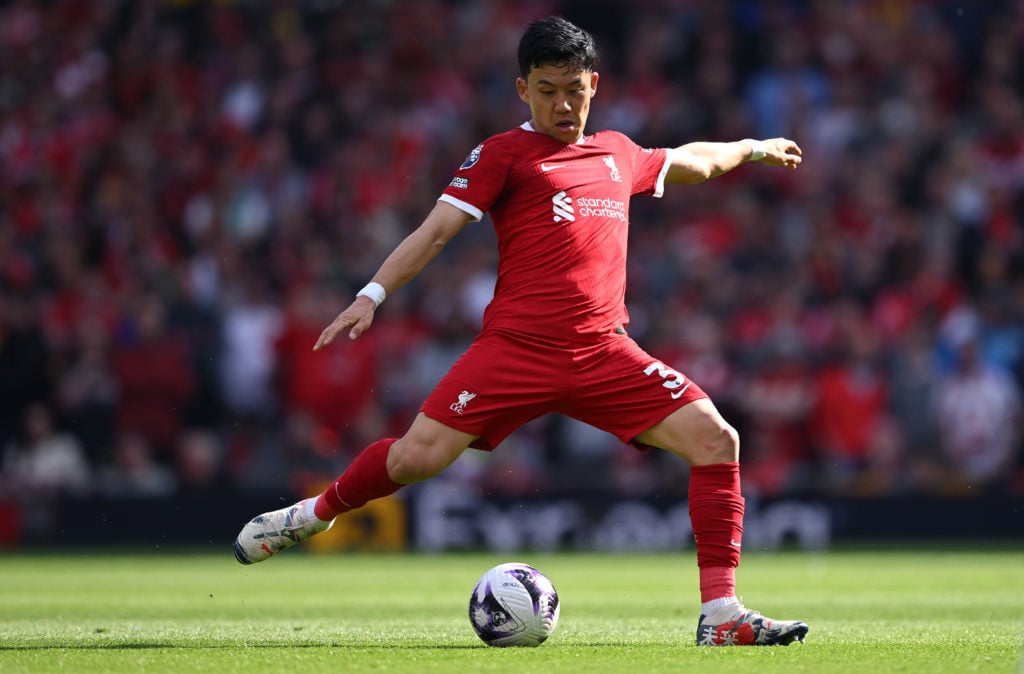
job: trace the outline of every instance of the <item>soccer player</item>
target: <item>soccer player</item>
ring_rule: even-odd
[[[239,562],[255,563],[330,527],[336,516],[440,473],[470,447],[491,451],[517,427],[546,413],[561,413],[600,428],[639,448],[663,448],[690,462],[688,503],[696,544],[702,602],[696,643],[708,645],[783,645],[802,640],[809,628],[804,622],[771,620],[741,605],[735,595],[735,570],[740,560],[744,503],[740,488],[738,435],[695,381],[643,351],[627,333],[628,317],[624,302],[630,198],[637,193],[660,197],[666,184],[703,182],[751,160],[796,169],[802,150],[790,139],[695,142],[673,148],[645,149],[614,130],[583,134],[599,80],[594,41],[587,32],[558,16],[531,23],[522,35],[517,54],[521,76],[515,81],[520,99],[530,107],[531,119],[518,127],[485,140],[470,153],[423,222],[394,249],[369,282],[321,334],[313,349],[323,349],[343,334],[355,340],[370,327],[377,307],[392,293],[414,278],[464,226],[489,212],[498,236],[499,264],[494,297],[485,312],[481,333],[427,398],[404,437],[378,440],[366,447],[322,495],[256,517],[243,528],[233,546]]]

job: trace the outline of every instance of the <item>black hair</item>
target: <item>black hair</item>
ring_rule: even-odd
[[[547,65],[562,66],[573,71],[592,71],[597,58],[597,53],[594,39],[588,32],[559,16],[553,16],[530,23],[522,35],[517,52],[518,63],[522,77],[526,79],[532,68]]]

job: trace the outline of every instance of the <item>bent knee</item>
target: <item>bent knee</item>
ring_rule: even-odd
[[[732,426],[727,423],[720,429],[719,440],[720,438],[719,446],[715,449],[716,458],[721,459],[721,462],[734,462],[739,460],[740,446],[740,440],[738,431]]]
[[[740,439],[738,431],[732,426],[719,417],[715,420],[710,420],[706,427],[696,434],[699,440],[692,449],[691,462],[700,465],[734,462],[739,460]]]

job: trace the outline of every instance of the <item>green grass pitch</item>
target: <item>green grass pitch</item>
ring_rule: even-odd
[[[812,626],[806,643],[774,648],[700,648],[694,645],[698,609],[697,576],[692,551],[671,555],[517,554],[382,555],[348,554],[315,555],[298,549],[249,568],[235,563],[229,545],[218,553],[168,554],[0,554],[0,671],[5,672],[480,672],[616,672],[812,673],[893,672],[1021,672],[1022,625],[1024,621],[1024,556],[1019,549],[858,551],[747,553],[737,576],[745,603],[773,617],[803,619]],[[563,604],[560,622],[552,639],[535,649],[491,649],[478,640],[467,622],[467,598],[479,574],[503,560],[533,563],[553,579]]]

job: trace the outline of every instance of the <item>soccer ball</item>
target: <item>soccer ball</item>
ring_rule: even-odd
[[[479,638],[491,646],[539,646],[553,633],[559,619],[560,605],[557,593],[551,581],[542,573],[532,566],[522,563],[505,563],[489,569],[477,582],[469,601],[469,619]]]

